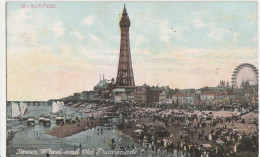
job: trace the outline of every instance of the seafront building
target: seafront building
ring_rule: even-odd
[[[217,87],[205,87],[198,89],[172,89],[167,86],[157,87],[159,86],[152,86],[145,84],[141,86],[117,86],[115,82],[110,80],[105,79],[101,79],[93,89],[93,91],[84,91],[80,93],[76,93],[63,99],[69,101],[90,101],[109,100],[116,103],[133,103],[142,105],[147,106],[160,106],[171,105],[169,106],[178,105],[187,105],[191,106],[202,105],[209,105],[214,106],[225,105],[242,104],[246,104],[254,106],[258,106],[258,94],[256,86],[250,86],[246,88],[239,88],[237,89]]]

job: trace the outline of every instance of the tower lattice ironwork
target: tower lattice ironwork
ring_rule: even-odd
[[[135,86],[133,71],[132,66],[131,57],[130,46],[129,33],[130,21],[124,4],[124,6],[123,13],[119,24],[120,26],[121,32],[120,51],[119,62],[118,66],[117,81],[117,85],[122,86]]]

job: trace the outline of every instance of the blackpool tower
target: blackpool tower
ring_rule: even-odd
[[[120,26],[121,32],[120,51],[119,62],[118,66],[117,79],[116,81],[118,86],[135,86],[133,71],[132,66],[131,57],[130,46],[129,33],[130,21],[124,4],[124,6],[123,13],[119,24]]]

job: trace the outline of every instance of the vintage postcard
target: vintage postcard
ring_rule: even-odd
[[[258,113],[258,2],[252,2],[122,2],[61,2],[44,1],[40,2],[11,1],[6,3],[6,73],[7,87],[6,116],[6,157],[69,157],[99,156],[110,157],[160,157],[258,157]]]

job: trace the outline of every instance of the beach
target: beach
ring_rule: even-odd
[[[74,135],[75,134],[79,133],[88,129],[91,129],[97,126],[101,126],[105,124],[105,121],[98,118],[93,119],[87,118],[89,119],[80,119],[80,122],[76,122],[75,124],[65,124],[62,126],[57,126],[47,131],[46,130],[46,134],[48,134],[57,137],[62,138]]]
[[[143,112],[138,111],[134,114],[140,115],[133,120],[129,120],[128,123],[119,128],[124,135],[130,136],[134,140],[145,146],[153,149],[162,148],[169,150],[178,149],[176,150],[188,151],[196,154],[196,150],[200,151],[207,150],[210,154],[227,155],[231,151],[237,151],[237,155],[242,155],[247,153],[256,156],[257,152],[248,151],[248,147],[247,142],[254,150],[256,145],[252,140],[258,130],[258,126],[254,122],[258,115],[258,113],[250,112],[244,115],[236,115],[236,112],[203,112],[195,112],[197,118],[191,118],[186,111],[184,112],[189,119],[184,120],[183,118],[177,116],[182,114],[182,111],[175,111],[175,115],[171,110],[166,110],[162,112],[155,113],[155,114],[145,110],[140,110]],[[241,119],[246,121],[242,123]],[[192,111],[191,115],[195,113]],[[206,119],[210,117],[212,119]]]

